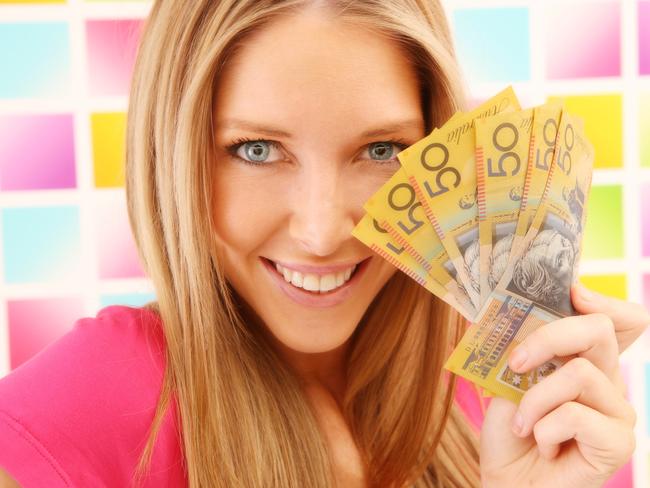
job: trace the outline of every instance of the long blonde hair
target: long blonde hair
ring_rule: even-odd
[[[166,363],[161,394],[148,439],[134,479],[140,482],[148,467],[161,421],[170,405],[175,403],[189,487],[296,487],[325,488],[335,485],[328,446],[296,376],[279,358],[226,279],[214,249],[211,180],[215,163],[212,118],[214,88],[223,66],[249,34],[279,16],[294,13],[312,3],[304,0],[194,0],[190,2],[155,0],[142,35],[132,81],[127,121],[126,191],[130,221],[143,265],[156,290],[157,301],[145,305],[159,314],[166,343]],[[369,486],[389,487],[478,486],[479,479],[477,436],[453,402],[455,382],[443,372],[443,362],[464,331],[460,316],[403,274],[397,272],[377,295],[354,332],[348,368],[348,385],[342,410],[367,468]],[[331,13],[398,42],[419,75],[427,132],[444,121],[457,110],[465,108],[462,84],[444,11],[436,0],[341,0],[324,2]]]

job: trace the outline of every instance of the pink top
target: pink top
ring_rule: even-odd
[[[145,309],[112,304],[100,310],[95,318],[80,318],[70,331],[0,380],[0,464],[23,488],[96,487],[132,486],[130,481],[153,418],[161,387],[164,364],[162,329],[157,315]],[[173,401],[162,426],[154,452],[151,473],[144,483],[145,487],[188,486],[181,462],[181,445],[174,418],[175,406]],[[480,426],[482,417],[475,391],[462,379],[457,399],[474,424]]]

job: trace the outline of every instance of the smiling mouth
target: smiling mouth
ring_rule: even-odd
[[[261,257],[264,261],[268,263],[275,273],[288,284],[301,291],[315,296],[319,296],[334,293],[347,284],[357,273],[359,269],[370,257],[363,260],[347,270],[336,273],[319,274],[311,273],[303,273],[286,268],[267,258]]]

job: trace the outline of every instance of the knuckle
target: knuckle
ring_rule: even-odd
[[[589,360],[583,357],[576,357],[567,362],[563,368],[562,368],[569,377],[576,382],[582,384],[586,383],[592,378],[594,366]]]
[[[571,425],[575,425],[577,426],[580,422],[582,411],[580,404],[574,401],[570,401],[565,403],[558,408],[558,413],[562,418],[562,422],[565,422]]]
[[[600,339],[606,340],[615,339],[615,325],[611,318],[607,315],[602,313],[596,313],[592,315],[593,319],[593,327],[595,328],[596,334]]]
[[[637,413],[633,406],[628,402],[626,400],[625,405],[625,418],[627,422],[632,428],[636,425],[637,419]]]

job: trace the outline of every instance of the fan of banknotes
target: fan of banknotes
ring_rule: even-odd
[[[562,103],[547,104],[522,110],[511,86],[470,112],[457,112],[446,123],[398,154],[400,169],[363,205],[366,213],[353,231],[354,236],[429,291],[459,311],[470,323],[465,334],[445,364],[445,368],[479,385],[486,394],[508,398],[518,403],[525,391],[558,368],[564,362],[558,357],[527,374],[516,374],[506,366],[509,353],[526,336],[543,324],[574,313],[569,294],[570,287],[576,280],[594,156],[593,147],[585,137],[582,120],[566,111]]]

